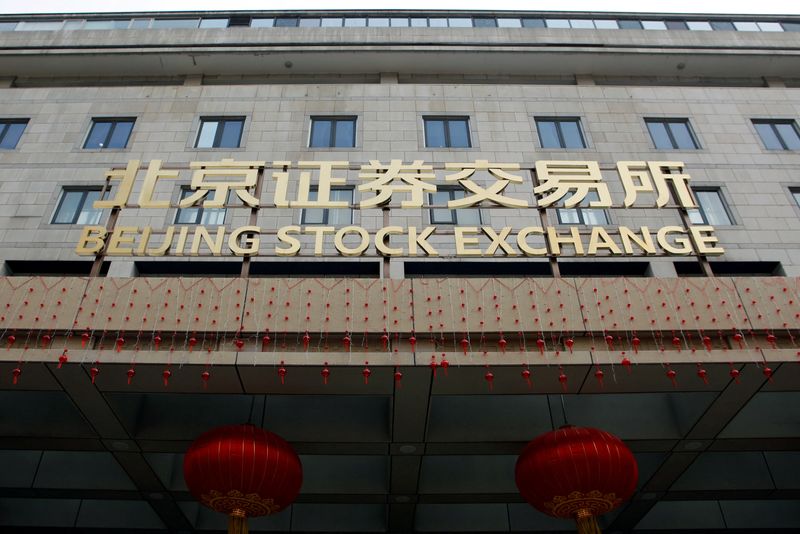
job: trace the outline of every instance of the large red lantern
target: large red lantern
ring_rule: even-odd
[[[638,467],[632,452],[623,442],[613,435],[598,429],[566,426],[535,438],[524,449],[517,461],[515,470],[516,484],[523,497],[539,511],[558,518],[573,518],[577,523],[578,532],[585,534],[600,532],[596,517],[615,509],[631,497],[636,487],[638,476]]]
[[[191,445],[184,458],[184,476],[188,487],[194,497],[204,505],[216,511],[229,515],[229,534],[244,534],[248,532],[246,518],[277,513],[289,506],[297,496],[302,483],[302,468],[299,457],[288,443],[278,436],[251,425],[242,424],[219,427],[203,434]]]

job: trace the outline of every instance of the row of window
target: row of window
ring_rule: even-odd
[[[338,117],[312,117],[308,146],[314,148],[351,148],[356,146],[356,116]],[[535,122],[541,148],[585,149],[587,145],[578,117],[536,117]],[[423,117],[425,146],[431,148],[470,148],[472,144],[468,117]],[[687,118],[646,118],[645,123],[656,149],[673,150],[686,150],[701,148]],[[240,148],[245,117],[206,117],[201,119],[194,147],[199,148]],[[135,122],[134,118],[94,118],[83,145],[84,149],[121,149],[127,146]],[[800,150],[800,130],[793,119],[752,119],[753,124],[765,147],[770,150]],[[0,120],[0,149],[15,149],[27,124],[27,119]]]
[[[359,16],[341,17],[282,17],[264,18],[245,16],[235,16],[227,18],[159,18],[103,19],[98,20],[82,19],[19,21],[0,21],[0,31],[112,30],[129,29],[186,29],[239,27],[246,26],[259,28],[270,27],[385,27],[484,28],[545,28],[666,30],[771,32],[800,31],[800,22],[778,21],[765,22],[720,20],[649,19],[617,19],[502,17],[477,16],[449,17],[404,16],[374,17]]]

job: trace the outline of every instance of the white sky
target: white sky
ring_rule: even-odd
[[[800,14],[800,1],[796,0],[576,0],[365,0],[299,0],[278,2],[266,0],[72,0],[68,2],[61,0],[0,0],[0,13],[58,13],[140,11],[243,10],[363,9],[376,10],[381,9],[524,10],[653,12],[678,13],[776,14]]]

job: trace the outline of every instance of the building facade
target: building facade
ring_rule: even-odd
[[[181,473],[183,452],[197,435],[218,425],[250,421],[286,437],[301,455],[306,480],[297,503],[280,515],[251,521],[252,531],[363,532],[567,531],[573,525],[538,513],[521,500],[513,481],[514,461],[528,439],[566,423],[602,428],[624,439],[639,460],[640,485],[631,502],[604,519],[609,532],[800,529],[800,381],[796,337],[800,332],[800,17],[507,12],[397,12],[237,12],[74,14],[0,17],[0,237],[4,275],[0,280],[0,389],[0,526],[35,531],[210,531],[224,529],[225,518],[201,507],[189,495]]]

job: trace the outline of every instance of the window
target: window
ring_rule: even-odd
[[[0,120],[0,149],[15,149],[28,122],[28,119],[12,119],[10,120]]]
[[[646,124],[656,149],[698,149],[699,146],[690,127],[688,119],[645,119]]]
[[[336,226],[348,225],[352,223],[352,209],[349,207],[345,208],[324,208],[302,209],[301,224],[322,224]],[[353,201],[353,189],[349,188],[339,188],[330,190],[330,200],[347,202],[350,206]],[[309,200],[316,201],[318,197],[316,188],[309,191]]]
[[[586,148],[586,144],[580,128],[580,122],[578,118],[536,118],[537,130],[542,148]]]
[[[84,149],[120,149],[126,147],[134,124],[135,119],[129,118],[122,119],[93,119],[91,127],[88,135],[83,146]]]
[[[621,29],[642,29],[643,27],[642,22],[637,20],[627,20],[623,19],[618,21],[619,27]]]
[[[719,188],[692,188],[699,208],[687,210],[691,224],[723,225],[729,225],[733,224],[732,220],[727,207],[723,199]]]
[[[195,146],[197,148],[238,148],[240,145],[244,121],[244,117],[237,117],[233,118],[202,118]]]
[[[457,118],[441,118],[433,117],[424,119],[425,146],[432,148],[467,148],[471,147],[471,141],[469,131],[469,123],[468,118],[463,117]]]
[[[557,208],[557,213],[559,224],[601,225],[609,224],[608,216],[606,210],[602,209],[583,208],[580,207],[576,208]],[[594,201],[599,201],[599,197],[596,191],[589,191],[586,195],[582,203],[587,204]]]
[[[430,210],[431,214],[431,224],[447,224],[470,225],[476,226],[481,224],[480,210],[475,208],[450,209],[446,208],[433,208]],[[437,192],[430,195],[430,201],[432,205],[439,206],[447,206],[448,201],[463,198],[465,195],[465,191],[461,189],[442,188],[440,187]]]
[[[346,147],[355,147],[356,123],[356,117],[311,117],[311,127],[309,147],[329,147],[333,148]]]
[[[88,189],[69,188],[63,190],[59,203],[52,220],[52,224],[77,224],[90,225],[99,223],[102,215],[102,210],[93,208],[94,201],[100,200],[101,190],[96,188]]]
[[[191,224],[214,225],[223,225],[225,220],[226,208],[205,208],[198,205],[186,208],[178,208],[175,220],[175,224]],[[180,200],[182,200],[196,192],[188,188],[181,188]]]
[[[795,120],[786,119],[788,120],[753,120],[753,123],[766,148],[772,150],[800,150],[800,134]]]
[[[800,206],[800,188],[790,188],[790,192],[795,201],[798,205],[799,208]]]

